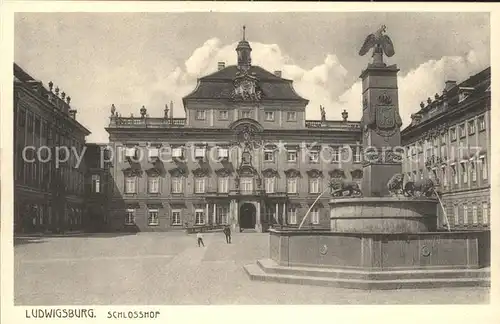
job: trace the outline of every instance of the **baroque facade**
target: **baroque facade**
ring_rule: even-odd
[[[77,163],[77,156],[73,152],[79,155],[84,151],[85,138],[90,132],[76,120],[76,111],[70,104],[71,98],[50,82],[47,89],[40,81],[36,80],[15,63],[14,65],[14,181],[15,185],[14,204],[14,231],[19,232],[42,231],[49,230],[56,231],[75,230],[83,228],[84,202],[83,194],[84,190],[84,166]],[[66,147],[70,149],[69,156],[63,156],[67,151],[57,151],[55,147]],[[57,153],[62,163],[56,163],[54,158]]]
[[[227,66],[221,61],[215,73],[199,78],[195,89],[182,99],[186,118],[172,118],[173,107],[166,107],[164,117],[150,117],[143,106],[138,117],[122,117],[117,111],[118,107],[112,106],[108,130],[112,155],[109,171],[111,182],[106,183],[110,198],[106,219],[112,230],[164,231],[196,226],[229,224],[235,229],[253,229],[264,232],[269,226],[298,226],[307,210],[311,209],[310,218],[305,222],[308,227],[329,228],[329,194],[325,194],[315,203],[316,198],[324,191],[331,179],[343,179],[356,181],[361,185],[362,176],[360,123],[348,121],[348,112],[339,113],[339,120],[327,121],[323,107],[321,120],[305,120],[305,108],[309,101],[296,94],[291,80],[283,79],[279,70],[272,73],[251,64],[251,45],[243,37],[236,49],[238,64]]]
[[[458,84],[454,81],[447,81],[442,94],[436,94],[433,99],[429,98],[420,104],[420,110],[411,116],[412,120],[410,125],[402,131],[402,142],[406,149],[403,170],[407,180],[413,181],[429,178],[436,183],[442,195],[442,208],[438,209],[444,224],[447,220],[450,227],[458,229],[474,229],[490,226],[490,184],[491,157],[490,153],[491,143],[491,69],[488,68]]]

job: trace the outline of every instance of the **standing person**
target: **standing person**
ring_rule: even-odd
[[[198,232],[197,235],[197,241],[199,248],[202,244],[204,248],[205,246],[203,240],[203,234],[200,232]]]
[[[229,245],[231,242],[231,231],[229,226],[227,224],[224,228],[224,232],[226,239],[226,241]]]

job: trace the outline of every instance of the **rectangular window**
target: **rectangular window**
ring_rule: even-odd
[[[152,209],[148,210],[148,225],[151,226],[155,226],[159,224],[159,214],[157,209]]]
[[[251,118],[251,111],[247,110],[243,110],[242,112],[241,110],[241,118]]]
[[[134,225],[135,223],[135,209],[127,209],[125,216],[125,225]]]
[[[458,171],[455,164],[452,164],[451,166],[453,178],[453,181],[455,185],[458,184]]]
[[[218,155],[219,159],[224,159],[229,157],[229,150],[226,148],[219,148],[218,151]]]
[[[296,162],[297,160],[297,152],[294,150],[288,150],[287,153],[287,161],[290,162]]]
[[[488,203],[484,202],[482,204],[482,221],[484,225],[488,225],[489,223],[489,212]]]
[[[297,193],[297,178],[288,178],[287,181],[287,192],[292,194]]]
[[[136,193],[136,177],[127,177],[125,181],[125,193],[130,194]]]
[[[172,180],[172,193],[182,193],[183,191],[183,178],[181,177],[173,177]]]
[[[204,158],[206,153],[206,152],[205,148],[195,148],[195,158]]]
[[[183,151],[181,147],[177,147],[172,149],[172,157],[177,158],[181,158],[183,155]]]
[[[478,220],[477,207],[478,206],[474,205],[472,207],[472,223],[476,225],[478,224]]]
[[[195,178],[195,193],[205,193],[205,178]]]
[[[95,193],[100,193],[100,175],[96,174],[95,174],[93,175],[92,176],[92,192]]]
[[[228,208],[225,206],[220,206],[222,207],[218,207],[216,217],[216,223],[219,224],[227,224],[228,214]]]
[[[310,151],[309,154],[309,162],[312,163],[318,163],[319,161],[319,152],[317,151]]]
[[[485,116],[479,116],[478,119],[478,125],[479,131],[484,131],[486,128]]]
[[[332,162],[339,162],[340,160],[340,152],[339,148],[335,148],[337,147],[333,148],[332,149]]]
[[[195,224],[198,225],[203,225],[205,223],[204,216],[204,210],[202,209],[196,209],[195,212]]]
[[[218,188],[218,192],[221,193],[228,193],[228,186],[229,178],[227,177],[220,177],[218,183],[219,184]]]
[[[125,148],[125,157],[128,158],[135,158],[136,156],[136,148]]]
[[[226,110],[223,110],[219,111],[219,119],[222,120],[227,120],[228,118],[228,111]]]
[[[475,121],[473,120],[468,122],[468,131],[469,135],[471,135],[475,133]]]
[[[313,208],[311,211],[311,219],[313,224],[319,224],[319,209],[317,208]]]
[[[460,225],[459,224],[459,207],[458,205],[454,205],[453,208],[454,224],[456,226]]]
[[[459,124],[459,137],[462,138],[466,136],[465,124],[461,124],[460,126]]]
[[[249,194],[253,193],[253,178],[241,178],[240,182],[241,186],[242,193],[245,193]]]
[[[469,223],[468,207],[467,205],[463,205],[463,221],[464,225],[470,224]]]
[[[172,211],[172,225],[182,225],[181,218],[181,210],[179,209],[175,209],[173,210]]]
[[[441,145],[446,145],[447,143],[447,133],[442,133],[441,136]]]
[[[353,149],[354,161],[356,163],[360,163],[361,161],[361,147],[356,147]]]
[[[274,151],[272,150],[265,150],[264,153],[264,161],[267,162],[273,162],[274,160]]]
[[[287,112],[287,121],[296,121],[297,117],[296,114],[296,112]]]
[[[274,193],[275,191],[275,178],[273,177],[268,177],[270,178],[265,178],[265,187],[266,193]]]
[[[451,141],[456,141],[457,137],[456,129],[457,128],[454,127],[450,128],[450,135]]]
[[[476,182],[477,180],[477,174],[476,165],[475,161],[471,160],[470,162],[471,174],[471,181]]]
[[[196,119],[199,120],[205,120],[206,116],[205,110],[197,110],[196,113]]]
[[[274,112],[272,111],[266,111],[265,114],[265,120],[268,121],[274,121]]]
[[[290,207],[288,210],[289,219],[289,223],[292,224],[297,224],[297,209],[294,207]]]
[[[310,193],[316,194],[320,192],[320,183],[319,178],[312,178],[314,179],[310,179],[310,183],[309,190]]]
[[[487,180],[488,178],[488,169],[487,162],[485,157],[480,157],[480,161],[481,167],[482,178],[483,180]]]
[[[148,180],[148,185],[149,193],[159,193],[160,178],[156,176],[154,177],[150,177]]]
[[[466,162],[462,162],[461,165],[461,169],[463,181],[464,184],[468,182],[468,167]]]

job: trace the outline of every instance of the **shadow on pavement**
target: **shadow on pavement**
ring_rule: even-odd
[[[101,232],[97,233],[77,232],[79,233],[65,233],[61,234],[43,233],[25,234],[15,235],[14,240],[15,244],[20,243],[20,244],[27,243],[38,243],[43,242],[43,239],[48,238],[102,238],[112,238],[126,236],[134,236],[138,234],[134,232],[115,232],[105,233]]]
[[[41,238],[29,237],[15,237],[13,242],[14,246],[19,245],[31,244],[38,243],[43,243],[46,241]]]

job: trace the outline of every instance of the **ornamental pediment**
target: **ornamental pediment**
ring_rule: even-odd
[[[321,171],[317,169],[311,169],[313,170],[308,170],[307,173],[309,177],[314,178],[318,178],[323,176],[323,175],[322,171]]]
[[[284,171],[286,176],[290,178],[300,177],[300,171],[296,169],[289,169]]]
[[[177,167],[177,168],[170,169],[169,172],[170,173],[172,177],[185,177],[187,175],[187,171],[185,169]]]
[[[231,171],[230,169],[225,168],[222,168],[215,170],[216,175],[220,177],[226,177],[230,176],[232,172]]]
[[[247,73],[242,73],[237,75],[233,81],[233,85],[234,87],[231,94],[231,99],[235,101],[261,101],[263,92],[259,85],[258,79],[254,76]]]
[[[279,175],[278,171],[277,170],[272,168],[269,168],[262,171],[262,175],[267,178],[278,177]]]
[[[143,171],[141,169],[129,167],[129,168],[124,169],[122,170],[125,176],[132,177],[132,176],[136,176],[138,177],[142,176]]]
[[[251,177],[256,175],[257,174],[256,170],[252,166],[246,165],[244,165],[239,168],[237,172],[240,177]]]
[[[208,176],[210,172],[209,171],[207,168],[197,168],[192,171],[194,176],[197,177],[204,177]]]
[[[330,177],[333,178],[345,178],[345,174],[344,170],[340,169],[335,169],[328,172]]]

